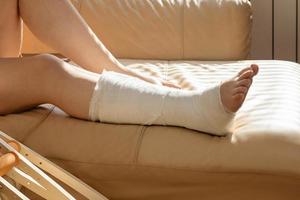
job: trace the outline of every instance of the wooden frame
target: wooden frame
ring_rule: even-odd
[[[5,175],[15,181],[17,186],[23,186],[27,188],[42,197],[46,199],[61,200],[71,200],[75,199],[74,197],[56,182],[48,176],[45,172],[50,174],[70,187],[88,199],[95,200],[108,200],[107,198],[80,180],[74,176],[50,161],[40,155],[29,148],[22,144],[17,142],[20,146],[20,152],[16,151],[13,147],[7,144],[8,141],[15,141],[9,136],[1,131],[0,132],[0,146],[7,152],[13,152],[19,157],[19,162],[17,166],[13,168]],[[25,200],[30,199],[20,192],[18,188],[14,186],[8,181],[2,177],[0,177],[0,181],[4,187],[7,187],[1,191],[4,197],[10,200],[13,199],[23,199]]]

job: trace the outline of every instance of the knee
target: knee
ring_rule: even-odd
[[[61,61],[62,63],[62,60],[55,56],[50,54],[40,54],[32,57],[36,58],[34,59],[44,64],[51,65],[58,65]]]
[[[51,92],[56,89],[61,87],[63,86],[59,84],[63,84],[68,78],[68,73],[66,73],[68,70],[69,65],[61,59],[55,56],[48,54],[42,54],[36,56],[35,61],[36,71],[38,74],[41,85],[49,92]]]
[[[57,57],[53,55],[49,54],[41,54],[36,56],[35,57],[36,65],[39,70],[37,70],[43,74],[43,75],[52,76],[60,72],[64,69],[65,65],[65,62]]]

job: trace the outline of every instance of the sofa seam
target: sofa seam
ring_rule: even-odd
[[[209,174],[219,175],[219,174],[231,176],[234,175],[239,176],[243,176],[247,175],[250,176],[254,175],[259,176],[269,176],[283,178],[293,179],[293,181],[298,181],[300,179],[299,177],[295,177],[292,175],[277,174],[263,173],[259,173],[251,172],[253,173],[243,172],[236,173],[232,172],[234,173],[211,173]],[[84,177],[81,179],[88,180],[94,180],[104,182],[118,182],[123,181],[124,183],[124,178],[113,178],[115,179],[109,178],[105,179],[93,178],[95,179],[88,177],[89,178]],[[208,173],[202,172],[204,173],[200,172],[201,174],[205,175]]]
[[[168,169],[172,170],[185,171],[201,173],[206,174],[248,174],[267,175],[291,177],[295,178],[295,174],[297,176],[296,174],[280,172],[278,173],[269,172],[261,170],[262,171],[232,171],[234,170],[228,171],[211,171],[203,169],[199,169],[183,167],[175,167],[163,166],[143,165],[142,164],[137,166],[137,165],[129,163],[128,164],[124,163],[120,164],[116,163],[117,164],[111,163],[94,163],[78,161],[69,160],[55,157],[49,157],[45,157],[50,160],[54,160],[64,162],[70,162],[82,164],[96,165],[111,166],[115,166],[117,167],[122,166],[126,166],[131,167],[131,166],[135,167],[148,168],[157,169],[168,170]],[[299,175],[296,179],[300,179]],[[56,164],[56,165],[60,166],[57,164]]]
[[[23,139],[22,143],[24,143],[31,134],[36,130],[37,130],[38,127],[48,118],[55,108],[55,106],[53,106],[49,111],[42,119],[41,121],[34,126],[27,132],[25,137]]]
[[[134,155],[133,162],[134,165],[138,163],[138,159],[142,143],[144,136],[144,134],[147,128],[146,126],[140,126],[142,127],[138,129],[140,133],[138,139],[135,149]]]

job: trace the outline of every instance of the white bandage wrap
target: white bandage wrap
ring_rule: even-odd
[[[89,113],[91,121],[98,121],[102,122],[126,124],[159,125],[168,125],[179,126],[188,128],[217,135],[225,135],[230,132],[231,124],[234,117],[234,113],[226,112],[221,102],[219,85],[207,89],[203,91],[196,90],[192,91],[176,89],[152,84],[131,76],[109,71],[105,71],[101,74],[97,83],[91,100]]]

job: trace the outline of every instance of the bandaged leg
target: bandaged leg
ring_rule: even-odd
[[[210,88],[203,91],[189,91],[155,85],[144,81],[137,78],[113,72],[104,71],[100,76],[94,91],[90,106],[89,114],[91,120],[96,121],[112,123],[128,124],[159,125],[168,125],[179,126],[188,128],[217,135],[225,135],[230,132],[231,123],[235,113],[226,112],[221,102],[219,85]]]

